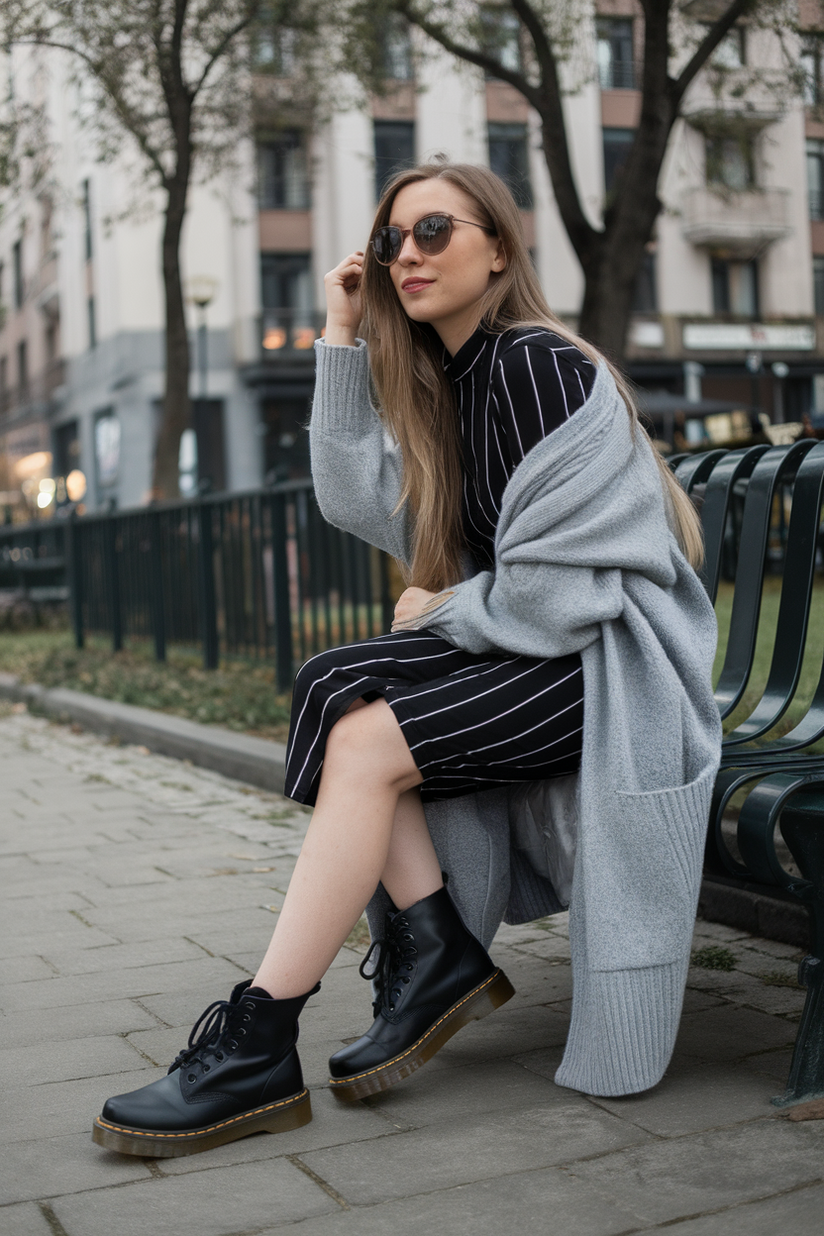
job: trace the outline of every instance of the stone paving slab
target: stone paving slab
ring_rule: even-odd
[[[416,1236],[430,1227],[451,1236],[551,1230],[565,1236],[623,1236],[643,1232],[693,1236],[818,1235],[824,1210],[824,1122],[790,1123],[768,1101],[783,1088],[804,994],[795,984],[797,949],[699,921],[694,946],[723,946],[733,958],[731,972],[692,968],[678,1047],[665,1080],[648,1094],[617,1100],[594,1099],[554,1085],[568,1025],[572,987],[565,916],[500,931],[493,952],[516,986],[516,997],[495,1015],[462,1031],[419,1074],[386,1093],[352,1105],[341,1104],[327,1088],[327,1056],[369,1024],[369,991],[356,972],[364,950],[356,939],[342,951],[302,1018],[301,1055],[315,1113],[311,1124],[287,1134],[254,1136],[204,1154],[166,1161],[115,1155],[91,1143],[90,1124],[106,1097],[160,1077],[204,1007],[250,973],[269,937],[309,815],[280,796],[140,748],[107,742],[0,704],[0,1011],[3,1102],[0,1120],[0,1232],[5,1236],[274,1236],[292,1229],[304,1236]]]

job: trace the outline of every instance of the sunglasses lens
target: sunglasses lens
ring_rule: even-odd
[[[451,237],[452,227],[451,221],[447,216],[438,214],[425,217],[416,223],[413,232],[415,242],[420,251],[426,254],[433,255],[442,252],[447,246]]]
[[[391,226],[386,226],[377,230],[372,239],[372,248],[378,263],[385,265],[389,265],[394,262],[400,252],[403,239],[399,228]]]

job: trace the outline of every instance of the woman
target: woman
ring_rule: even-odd
[[[108,1101],[93,1130],[96,1142],[142,1156],[191,1153],[252,1132],[296,1127],[312,1117],[295,1047],[298,1015],[367,904],[376,942],[374,1024],[329,1061],[333,1091],[356,1099],[391,1085],[424,1063],[457,1029],[510,999],[512,988],[485,951],[503,915],[516,922],[559,910],[570,900],[575,998],[569,1039],[557,1082],[603,1096],[641,1091],[660,1079],[672,1050],[686,976],[708,806],[719,754],[720,726],[709,683],[716,636],[713,611],[694,572],[702,551],[695,513],[637,423],[628,389],[603,358],[559,322],[544,301],[523,240],[516,205],[502,182],[486,169],[439,163],[401,174],[379,204],[368,252],[352,254],[326,277],[328,320],[319,358],[312,426],[313,477],[323,514],[406,562],[411,584],[398,601],[392,634],[316,656],[297,675],[285,792],[315,809],[272,940],[256,977],[207,1009],[165,1079]],[[380,417],[370,402],[370,381],[378,395]]]

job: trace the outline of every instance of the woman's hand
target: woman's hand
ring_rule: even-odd
[[[347,257],[325,276],[324,282],[327,305],[327,318],[325,342],[330,344],[354,346],[356,342],[356,331],[362,316],[362,300],[359,289],[363,268],[364,252],[358,251]]]
[[[394,614],[393,631],[401,624],[410,622],[420,615],[428,603],[438,594],[415,587],[409,587],[402,593],[395,607]]]

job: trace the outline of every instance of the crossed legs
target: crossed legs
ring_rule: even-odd
[[[417,789],[422,779],[391,708],[382,698],[367,704],[359,700],[332,729],[327,742],[316,805],[271,942],[253,982],[277,999],[298,996],[310,990],[329,967],[381,881],[398,909],[403,909],[441,888],[442,878]]]

